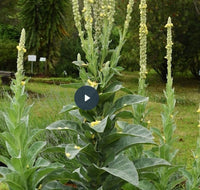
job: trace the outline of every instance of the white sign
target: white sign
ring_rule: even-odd
[[[36,60],[36,55],[28,55],[28,61],[32,61],[35,62]]]
[[[40,60],[38,61],[45,62],[46,61],[46,57],[40,57]]]

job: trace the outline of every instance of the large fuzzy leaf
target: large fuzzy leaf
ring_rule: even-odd
[[[51,182],[50,182],[43,187],[42,190],[75,190],[75,188],[68,186],[62,184],[57,181],[53,181]]]
[[[120,155],[116,157],[116,159],[109,164],[108,167],[106,167],[100,168],[103,170],[109,173],[114,176],[118,177],[130,183],[135,186],[137,186],[139,182],[138,179],[138,174],[136,169],[134,165],[129,159],[122,155]]]
[[[0,156],[0,162],[4,163],[8,168],[14,170],[14,169],[10,161],[11,160],[6,157],[2,156]]]
[[[122,88],[123,88],[122,84],[121,83],[116,81],[116,82],[111,83],[104,91],[104,93],[109,93],[109,92],[113,93],[116,92]]]
[[[69,144],[67,145],[66,145],[65,149],[65,153],[68,159],[74,159],[79,153],[80,152],[89,145],[83,146],[85,147],[80,147],[74,144]]]
[[[57,121],[53,123],[46,127],[46,129],[51,130],[70,130],[76,132],[76,133],[81,131],[79,124],[73,121],[64,120],[60,120],[58,121]]]
[[[147,169],[151,169],[155,167],[166,166],[170,166],[171,164],[165,160],[164,159],[156,158],[141,158],[139,159],[135,161],[134,160],[135,167],[139,170]]]
[[[60,113],[68,112],[72,110],[77,109],[77,105],[76,107],[75,103],[71,103],[73,104],[69,104],[65,106],[63,106],[62,111],[61,109]]]
[[[103,133],[107,125],[108,117],[105,118],[98,124],[91,128],[94,130],[99,133]]]
[[[0,175],[4,176],[4,178],[7,174],[11,173],[11,170],[6,167],[0,167]],[[2,179],[1,177],[0,179]]]
[[[56,170],[58,170],[63,167],[63,165],[58,163],[52,163],[54,164],[49,164],[48,167],[42,168],[38,170],[37,171],[33,177],[33,180],[31,185],[30,185],[31,187],[35,185],[38,185],[47,175]]]
[[[9,155],[13,157],[17,157],[19,153],[18,147],[18,143],[17,145],[13,140],[14,139],[13,135],[7,132],[4,132],[0,134],[0,136],[6,143],[6,145]]]
[[[34,143],[33,143],[31,147],[28,149],[27,156],[27,161],[30,166],[33,166],[34,162],[35,162],[36,158],[41,151],[44,147],[46,144],[47,143],[42,141],[38,141]]]
[[[137,95],[127,95],[125,96],[124,96],[115,101],[114,105],[111,108],[108,113],[110,115],[111,115],[122,108],[129,105],[137,104],[142,103],[148,101],[148,98]]]
[[[124,134],[128,134],[132,136],[136,136],[141,137],[152,139],[155,138],[152,135],[151,131],[150,131],[146,128],[140,125],[130,124],[126,122],[118,121],[117,123],[120,128],[122,129],[122,133]]]
[[[139,137],[128,136],[124,136],[122,137],[118,140],[117,141],[110,144],[109,146],[109,148],[106,144],[104,148],[105,153],[108,152],[118,154],[122,151],[126,149],[131,147],[132,146],[139,144],[155,144],[153,140],[149,138]]]

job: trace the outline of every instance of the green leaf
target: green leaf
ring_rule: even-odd
[[[42,190],[76,190],[72,187],[70,187],[62,184],[57,181],[53,181],[51,182],[50,182],[43,187]]]
[[[88,121],[90,122],[94,121],[94,117],[93,116],[95,115],[93,111],[91,110],[87,111],[85,110],[79,109],[79,112],[81,115],[82,116]]]
[[[117,123],[120,128],[122,129],[122,133],[125,134],[133,136],[143,137],[145,138],[154,139],[154,138],[151,133],[148,129],[140,125],[130,124],[126,122],[120,121],[117,122]]]
[[[154,133],[161,139],[163,139],[162,135],[159,129],[157,128],[153,128],[153,126],[150,130]]]
[[[64,144],[63,144],[56,146],[48,147],[41,152],[44,153],[60,153],[58,152],[63,153],[65,152],[65,146],[67,145]]]
[[[14,169],[9,159],[3,156],[0,156],[0,162],[4,163],[9,169],[14,170]]]
[[[2,175],[4,177],[8,174],[12,172],[9,168],[5,167],[0,167],[0,175]],[[1,180],[1,176],[0,178]]]
[[[62,110],[58,113],[61,113],[68,112],[72,110],[77,109],[77,105],[76,107],[75,103],[71,103],[73,104],[69,104],[65,106],[63,106]]]
[[[44,185],[50,182],[51,181],[57,180],[66,182],[70,180],[73,181],[75,181],[81,183],[81,179],[82,180],[79,176],[79,174],[75,172],[70,172],[66,170],[68,169],[62,168],[58,170],[56,170],[47,175],[45,179],[42,182],[43,186]]]
[[[155,168],[153,167],[167,166],[171,166],[171,164],[165,160],[164,159],[156,158],[141,158],[139,159],[135,161],[134,160],[135,168],[136,166],[137,170],[150,169]]]
[[[139,182],[138,179],[138,174],[136,169],[133,163],[127,158],[124,156],[121,155],[117,156],[115,160],[108,165],[108,167],[106,167],[100,168],[114,176],[118,177],[130,183],[135,186],[137,186]]]
[[[117,113],[115,117],[118,118],[129,119],[134,117],[132,112],[128,111],[122,111],[118,113]]]
[[[12,134],[7,132],[4,132],[0,134],[0,137],[5,141],[7,150],[9,151],[7,152],[11,155],[9,156],[16,157],[17,157],[19,152],[18,150],[18,146],[13,139],[15,139],[13,135]]]
[[[84,68],[80,68],[79,75],[82,80],[83,82],[84,80],[84,82],[88,80],[88,77],[86,72]]]
[[[113,153],[112,152],[116,153],[114,154],[118,154],[122,151],[126,149],[131,147],[132,146],[139,144],[155,144],[153,140],[148,138],[140,137],[126,136],[124,136],[119,139],[121,140],[117,140],[117,141],[110,144],[109,147],[106,145],[105,145],[104,150],[105,154],[107,152]]]
[[[122,97],[115,101],[114,105],[111,107],[108,113],[109,115],[113,115],[112,114],[126,106],[136,104],[142,103],[148,101],[148,98],[137,95],[126,95]]]
[[[193,182],[192,175],[192,174],[186,170],[182,168],[178,171],[180,171],[182,173],[185,178],[187,178],[187,184],[188,182],[191,186],[192,184],[192,180]]]
[[[37,138],[39,135],[40,134],[46,130],[44,129],[33,129],[29,131],[29,136],[26,143],[25,148],[26,150],[28,148],[30,144],[34,141],[34,138]]]
[[[168,190],[174,189],[175,187],[185,181],[185,178],[180,178],[175,180],[174,180],[169,183],[168,186]],[[197,190],[200,188],[198,186]]]
[[[33,185],[37,185],[49,174],[54,171],[59,169],[63,167],[63,165],[58,163],[54,163],[49,165],[47,166],[49,167],[42,168],[38,170],[37,171],[35,174],[33,182],[32,186]]]
[[[79,124],[73,121],[64,120],[60,120],[58,121],[57,121],[53,123],[46,127],[46,129],[51,130],[69,130],[73,131],[77,133],[81,131]]]
[[[30,165],[28,166],[33,166],[34,162],[35,162],[36,158],[41,151],[44,147],[46,144],[47,143],[42,141],[38,141],[32,144],[32,146],[28,149],[27,156],[27,162],[29,163],[26,163]]]
[[[105,118],[98,124],[93,127],[91,127],[92,129],[99,133],[103,133],[107,125],[108,119],[108,117]]]
[[[111,83],[106,89],[105,89],[103,94],[108,93],[113,93],[118,91],[122,88],[123,88],[122,84],[121,83],[116,81],[116,82]]]
[[[157,190],[155,186],[150,182],[146,180],[141,180],[143,181],[139,181],[139,186],[138,184],[139,189],[144,190]]]
[[[69,144],[67,145],[66,145],[65,149],[65,153],[68,159],[74,159],[79,153],[80,152],[85,148],[88,146],[89,145],[87,145],[83,147],[82,148],[74,144]]]

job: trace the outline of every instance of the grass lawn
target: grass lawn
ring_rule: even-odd
[[[177,101],[176,108],[177,113],[176,118],[177,129],[176,132],[177,139],[174,146],[179,149],[179,152],[176,160],[177,164],[185,165],[189,168],[191,167],[192,159],[192,155],[191,151],[195,148],[196,144],[196,140],[198,133],[198,129],[197,127],[198,121],[197,113],[198,105],[200,102],[200,81],[193,79],[189,76],[183,78],[181,75],[175,77],[174,82],[175,92]],[[29,100],[28,100],[30,104],[34,103],[31,113],[30,120],[31,126],[34,127],[45,128],[49,124],[58,119],[66,116],[58,113],[62,108],[62,106],[72,102],[74,97],[75,89],[69,88],[64,88],[58,85],[52,84],[40,83],[44,81],[38,79],[33,82],[28,83],[27,88],[29,92]],[[165,85],[156,74],[152,72],[149,75],[147,81],[148,81],[147,96],[149,96],[148,108],[153,108],[149,115],[147,119],[151,121],[149,126],[161,128],[161,118],[160,114],[162,111],[162,106],[165,101],[163,90],[165,89]],[[122,77],[117,78],[123,82],[124,86],[136,93],[137,91],[137,85],[138,75],[135,71],[134,73],[128,72],[124,72]],[[5,106],[7,102],[0,97],[0,107]],[[3,189],[0,184],[0,190],[4,190]],[[120,93],[116,95],[120,97]]]

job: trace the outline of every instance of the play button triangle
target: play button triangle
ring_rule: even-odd
[[[86,95],[84,96],[84,100],[86,103],[89,99],[90,101],[90,97]]]

